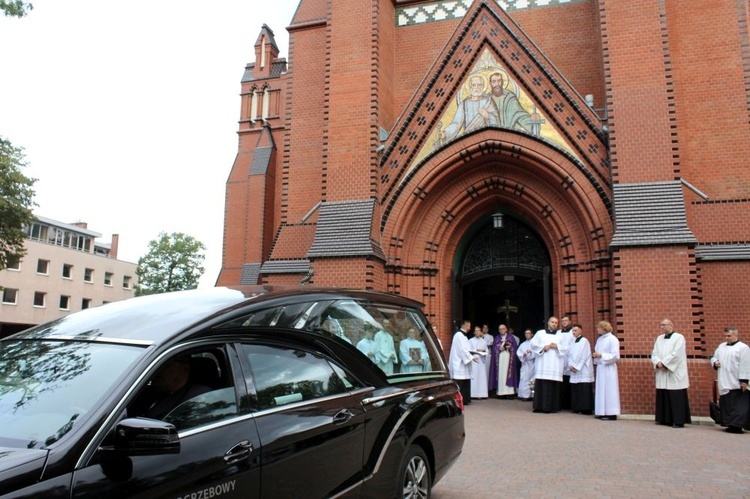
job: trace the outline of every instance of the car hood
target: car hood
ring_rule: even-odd
[[[37,482],[40,478],[49,452],[45,450],[2,447],[0,447],[0,493]]]

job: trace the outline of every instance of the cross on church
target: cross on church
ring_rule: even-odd
[[[510,326],[510,313],[518,313],[518,307],[510,305],[510,300],[506,298],[504,305],[497,308],[497,313],[505,313],[505,322],[508,328]]]

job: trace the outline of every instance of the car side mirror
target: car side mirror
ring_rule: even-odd
[[[171,423],[147,418],[129,418],[121,421],[116,425],[111,446],[100,448],[106,453],[113,453],[118,455],[133,456],[175,454],[180,452],[180,442],[177,430]]]

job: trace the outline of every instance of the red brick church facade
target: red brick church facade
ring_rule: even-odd
[[[649,358],[660,320],[669,316],[688,342],[691,408],[694,415],[706,415],[714,373],[707,364],[727,325],[736,325],[747,342],[750,332],[744,321],[750,307],[750,5],[746,0],[705,3],[679,0],[301,0],[291,23],[288,60],[280,57],[271,29],[263,25],[243,78],[238,154],[227,181],[223,265],[217,284],[300,284],[355,287],[397,293],[422,301],[429,319],[439,324],[443,345],[449,345],[452,326],[462,317],[492,325],[508,321],[516,330],[541,328],[547,315],[571,315],[593,343],[595,322],[610,320],[621,344],[620,387],[624,414],[653,413],[653,373]],[[496,215],[502,216],[503,228],[494,228]]]

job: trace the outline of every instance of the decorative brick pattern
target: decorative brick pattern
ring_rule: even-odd
[[[474,0],[445,0],[437,2],[433,2],[414,6],[396,8],[396,25],[400,27],[447,20],[459,19],[463,17],[471,6]],[[588,1],[589,0],[497,0],[497,4],[505,10],[509,12]]]

